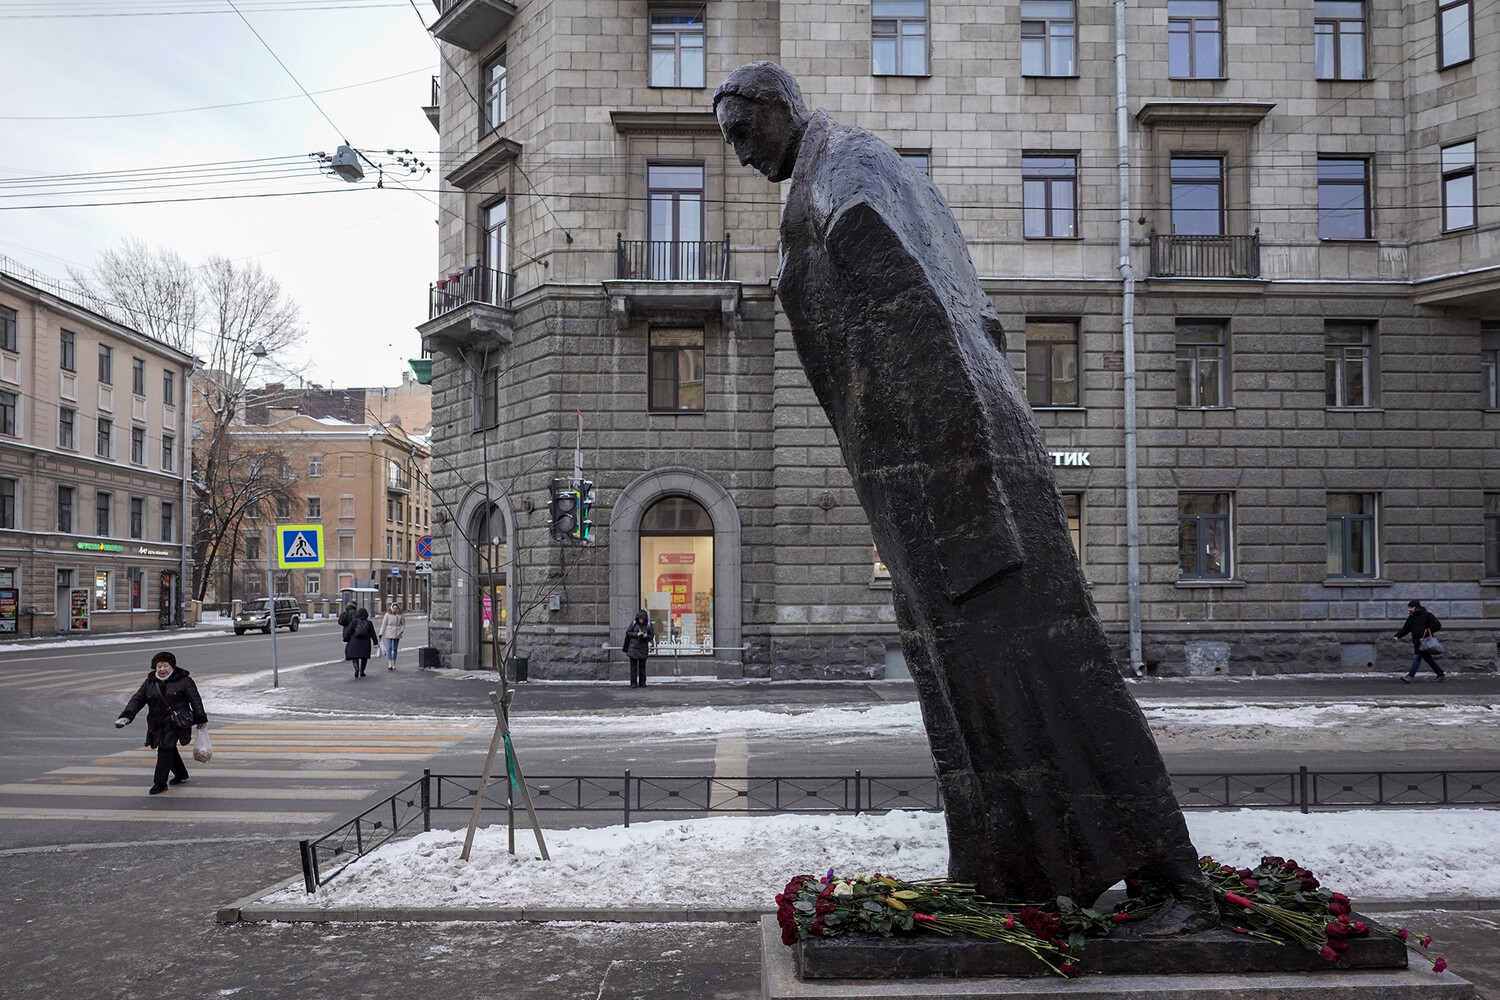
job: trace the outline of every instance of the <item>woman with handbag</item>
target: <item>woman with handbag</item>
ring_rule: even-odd
[[[375,624],[370,620],[368,610],[362,607],[357,609],[354,619],[344,628],[343,637],[346,643],[345,659],[353,663],[355,680],[365,676],[365,670],[377,637]]]
[[[1433,634],[1441,629],[1441,624],[1435,616],[1421,605],[1420,600],[1414,599],[1408,602],[1408,619],[1394,637],[1396,641],[1410,634],[1414,652],[1409,671],[1401,679],[1403,683],[1411,683],[1424,659],[1433,669],[1440,683],[1447,676],[1434,657],[1441,655],[1442,647]]]
[[[131,723],[143,706],[148,708],[145,746],[157,749],[157,759],[150,794],[155,795],[165,791],[169,784],[176,785],[188,781],[189,775],[177,747],[193,742],[193,726],[206,727],[207,718],[198,689],[187,671],[177,667],[174,653],[163,651],[153,656],[150,673],[130,699],[114,724],[118,729]]]

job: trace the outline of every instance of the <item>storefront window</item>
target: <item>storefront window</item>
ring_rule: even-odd
[[[110,570],[98,570],[95,577],[93,609],[101,611],[110,609]]]
[[[656,636],[656,653],[708,653],[713,650],[714,588],[714,540],[711,520],[705,508],[687,497],[669,497],[655,503],[643,516],[640,530],[641,606],[648,610]]]

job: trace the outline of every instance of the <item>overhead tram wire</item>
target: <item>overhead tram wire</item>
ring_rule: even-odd
[[[110,17],[172,16],[212,14],[224,15],[229,13],[218,0],[169,0],[165,3],[139,3],[111,2],[92,4],[75,2],[16,4],[9,6],[15,13],[0,13],[0,20],[28,20],[89,17],[97,18]],[[299,0],[242,0],[248,10],[259,13],[296,13],[331,10],[367,10],[404,6],[397,0],[373,0],[366,2],[351,0],[329,3],[304,3]]]
[[[302,84],[296,76],[265,40],[235,4],[235,0],[223,0],[229,5],[303,93],[344,142],[348,144],[347,136],[329,116]]]

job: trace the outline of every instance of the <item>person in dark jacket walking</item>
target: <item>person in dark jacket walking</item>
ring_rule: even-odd
[[[150,794],[154,795],[166,791],[169,784],[176,785],[188,781],[189,775],[177,746],[189,744],[193,738],[193,726],[207,726],[207,718],[197,686],[187,671],[177,667],[174,653],[163,651],[153,656],[151,671],[117,718],[114,726],[121,728],[131,723],[143,706],[148,708],[145,746],[157,749],[157,759]]]
[[[647,611],[643,609],[638,612],[626,630],[622,649],[630,661],[631,687],[644,687],[646,683],[646,662],[654,636],[654,629],[650,623]]]
[[[1438,664],[1433,653],[1421,649],[1421,639],[1440,630],[1442,626],[1438,619],[1429,611],[1422,606],[1419,600],[1415,599],[1408,602],[1408,619],[1394,637],[1397,641],[1409,634],[1413,645],[1413,657],[1409,671],[1401,679],[1403,683],[1411,683],[1424,659],[1433,669],[1440,683],[1446,678],[1446,673]]]
[[[354,662],[354,677],[357,679],[365,676],[365,669],[372,652],[372,647],[376,637],[375,625],[370,621],[368,610],[360,607],[355,613],[353,620],[344,628],[343,637],[346,643],[345,658]]]

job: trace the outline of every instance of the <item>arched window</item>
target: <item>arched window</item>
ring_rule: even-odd
[[[692,498],[678,496],[662,498],[645,511],[640,524],[641,607],[647,608],[656,634],[657,651],[710,653],[714,645],[714,542],[712,522],[707,511]]]
[[[497,504],[489,504],[478,511],[471,522],[470,541],[476,550],[475,599],[477,603],[474,620],[477,624],[478,665],[480,669],[495,669],[503,656],[504,647],[509,638],[506,593],[506,569],[508,562],[508,547],[505,520]]]

